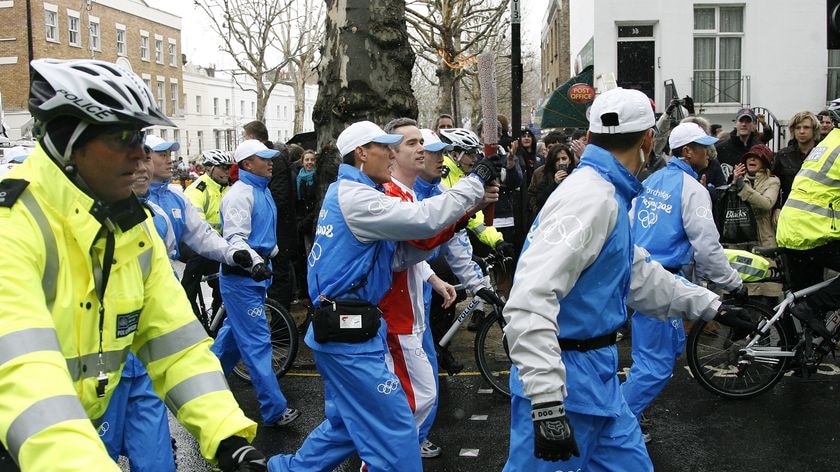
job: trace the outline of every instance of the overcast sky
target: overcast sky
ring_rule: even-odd
[[[144,0],[152,7],[178,15],[182,18],[182,53],[186,54],[189,62],[201,65],[215,64],[219,68],[226,68],[231,67],[230,59],[219,53],[218,50],[220,43],[213,40],[212,35],[208,34],[209,29],[208,22],[203,12],[195,8],[192,1],[152,0]],[[522,20],[522,25],[521,29],[523,42],[529,44],[538,51],[542,23],[549,0],[520,0]]]

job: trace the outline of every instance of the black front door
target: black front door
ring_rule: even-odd
[[[622,41],[617,43],[617,55],[618,61],[616,82],[620,87],[640,90],[649,97],[654,98],[654,90],[655,72],[654,68],[655,54],[655,41]]]

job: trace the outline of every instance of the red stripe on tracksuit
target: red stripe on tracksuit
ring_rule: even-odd
[[[394,373],[398,378],[405,393],[412,412],[416,411],[416,404],[414,390],[405,359],[403,354],[403,350],[398,335],[389,333],[386,338],[388,346],[394,365]]]

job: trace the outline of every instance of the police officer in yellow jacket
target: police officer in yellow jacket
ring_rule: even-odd
[[[840,213],[840,159],[840,129],[835,129],[813,149],[803,162],[801,168],[794,179],[791,192],[780,213],[776,235],[778,246],[788,249],[788,263],[793,289],[797,290],[822,281],[824,266],[840,272]],[[793,314],[804,321],[821,336],[827,339],[833,337],[827,330],[822,320],[826,311],[836,309],[840,304],[840,281],[836,281],[823,289],[809,296],[802,302],[796,304],[792,310]]]
[[[129,350],[145,363],[156,392],[178,420],[197,438],[202,455],[225,471],[266,470],[264,455],[247,444],[256,434],[256,424],[243,414],[229,390],[216,357],[208,350],[212,342],[192,315],[186,298],[179,290],[164,247],[130,188],[143,155],[143,128],[153,125],[174,126],[156,107],[150,91],[136,75],[108,62],[89,60],[60,61],[45,59],[32,61],[29,107],[39,129],[38,145],[28,160],[8,174],[0,184],[0,237],[6,246],[0,254],[0,429],[4,460],[0,458],[0,469],[31,471],[121,470],[108,455],[95,429],[106,408]]]

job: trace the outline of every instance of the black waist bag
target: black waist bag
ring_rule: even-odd
[[[312,324],[315,341],[322,343],[334,342],[353,343],[359,343],[364,342],[376,336],[381,322],[381,312],[379,307],[364,300],[350,299],[338,299],[334,301],[324,300],[321,305],[315,309],[312,318]]]

